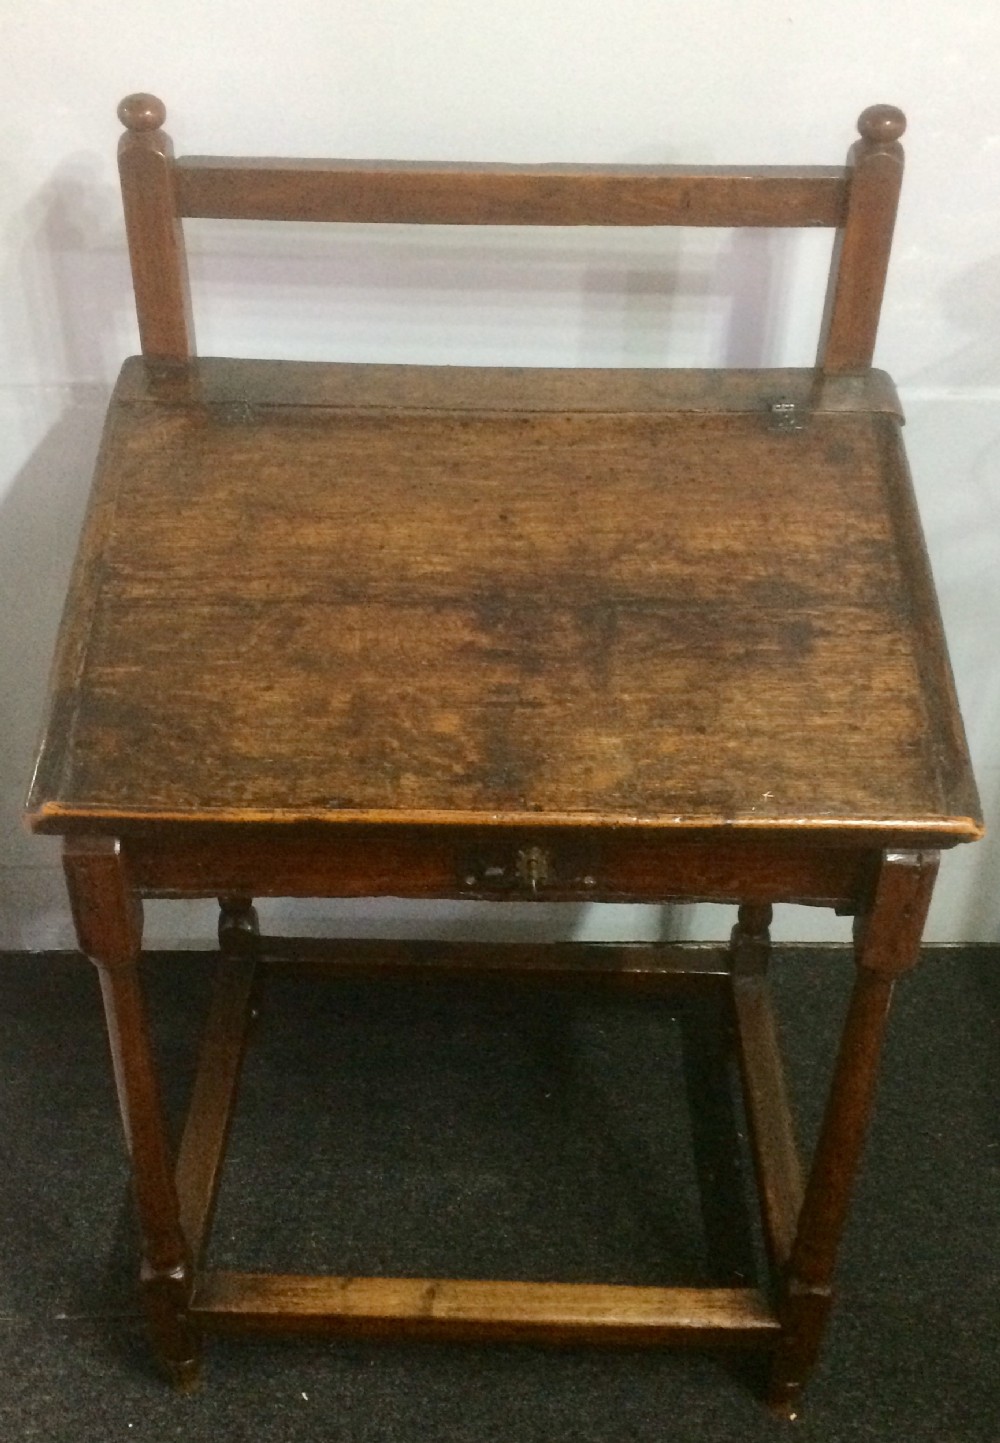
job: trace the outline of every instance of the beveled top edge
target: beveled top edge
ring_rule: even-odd
[[[880,845],[889,845],[895,837],[902,846],[913,836],[935,838],[935,845],[946,846],[980,839],[986,831],[980,816],[888,818],[819,816],[800,817],[758,816],[605,814],[594,812],[501,811],[330,809],[283,811],[222,808],[204,812],[131,808],[65,807],[57,802],[43,802],[25,816],[31,830],[42,833],[114,832],[118,825],[164,824],[200,827],[253,825],[283,828],[350,825],[436,827],[484,827],[501,829],[592,828],[683,834],[701,832],[799,835],[812,838],[837,834],[846,842],[862,832],[884,838]]]
[[[904,419],[894,383],[885,371],[874,369],[830,376],[814,368],[599,368],[496,367],[269,360],[203,357],[175,363],[132,356],[123,365],[112,404],[132,405],[144,402],[177,407],[228,407],[234,420],[240,409],[287,407],[493,413],[544,412],[729,414],[766,412],[777,403],[790,401],[810,414],[881,413]]]
[[[185,172],[316,172],[382,175],[456,175],[561,178],[593,177],[614,180],[647,180],[720,178],[779,182],[795,181],[843,182],[848,176],[848,167],[836,164],[772,164],[748,162],[719,164],[595,162],[583,161],[507,161],[467,159],[397,159],[368,156],[323,156],[241,155],[193,152],[177,156],[176,167]],[[150,101],[161,104],[154,96],[138,95],[122,101]]]

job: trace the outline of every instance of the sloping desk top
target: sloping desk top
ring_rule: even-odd
[[[658,828],[864,830],[885,843],[946,845],[980,835],[979,813],[907,473],[892,385],[878,372],[819,381],[813,372],[521,371],[203,360],[167,365],[127,361],[114,396],[57,656],[50,716],[27,812],[38,831],[111,830],[130,820],[627,825]],[[769,407],[792,399],[803,428],[783,429]]]

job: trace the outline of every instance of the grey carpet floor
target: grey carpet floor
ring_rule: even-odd
[[[695,1440],[898,1440],[902,1443],[999,1443],[1000,1428],[1000,958],[996,949],[932,951],[898,992],[873,1135],[841,1257],[838,1304],[801,1419],[775,1423],[754,1398],[755,1363],[694,1352],[208,1340],[202,1388],[190,1398],[173,1395],[151,1368],[133,1298],[131,1209],[92,968],[77,957],[1,957],[0,1030],[3,1112],[0,1128],[0,1439],[84,1443],[118,1440],[342,1440],[353,1443]],[[315,984],[284,978],[273,983],[247,1066],[213,1241],[213,1261],[245,1268],[662,1282],[709,1280],[759,1266],[759,1247],[736,1162],[719,1150],[715,1176],[731,1206],[704,1216],[695,1162],[712,1171],[710,1131],[725,1126],[728,1100],[700,1071],[701,1013],[650,1004],[471,986]],[[788,1062],[806,1141],[814,1134],[851,969],[843,954],[785,949],[773,968]],[[148,984],[174,1113],[182,1104],[207,989],[207,959],[186,953],[148,963]],[[684,1095],[702,1096],[702,1129],[694,1133]]]

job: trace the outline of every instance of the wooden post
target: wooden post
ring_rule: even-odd
[[[144,1001],[138,973],[142,925],[141,901],[130,884],[118,840],[106,837],[68,838],[63,857],[80,948],[98,967],[121,1117],[130,1158],[142,1242],[141,1289],[154,1349],[171,1378],[180,1388],[192,1385],[198,1372],[198,1334],[189,1317],[192,1276],[188,1251],[179,1222],[176,1191]]]
[[[861,139],[852,146],[848,159],[850,174],[846,213],[835,240],[817,364],[824,373],[833,374],[868,369],[872,362],[905,158],[899,140],[907,127],[903,113],[891,105],[875,105],[866,109],[857,120]]]
[[[183,232],[176,202],[173,149],[169,136],[161,129],[167,113],[163,104],[156,96],[140,93],[127,96],[118,107],[118,116],[127,129],[119,141],[118,158],[125,217],[142,352],[150,358],[184,360],[194,354],[194,340]]]
[[[738,919],[730,935],[730,958],[732,974],[736,977],[763,977],[766,973],[770,956],[770,928],[773,917],[773,907],[769,904],[741,904],[738,909]]]
[[[856,978],[843,1030],[826,1110],[806,1188],[781,1299],[782,1336],[774,1360],[769,1396],[772,1407],[784,1414],[794,1414],[800,1390],[815,1362],[832,1299],[833,1269],[874,1100],[884,1032],[896,979],[915,965],[938,866],[937,853],[884,853],[871,899],[855,925]]]

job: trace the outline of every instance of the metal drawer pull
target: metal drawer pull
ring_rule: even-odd
[[[531,846],[518,851],[515,864],[516,874],[521,883],[529,887],[533,894],[550,881],[552,869],[550,857],[546,850],[537,846]]]

